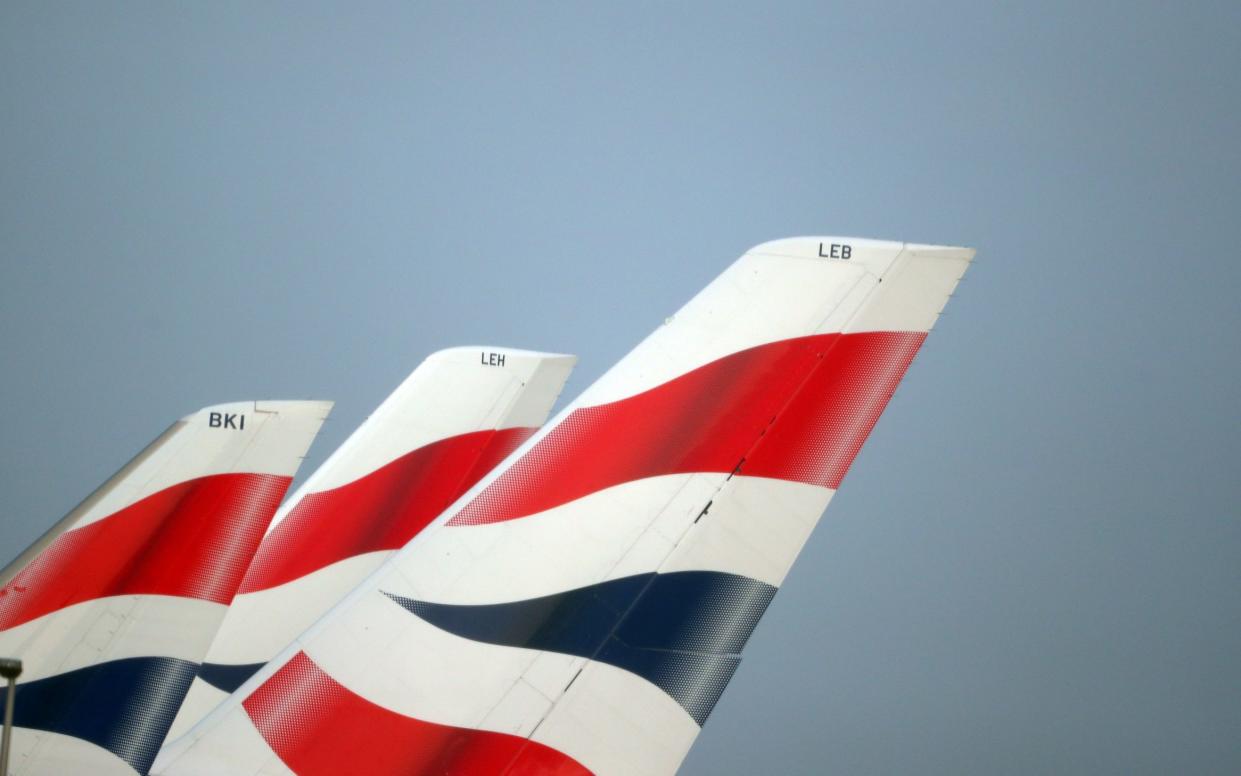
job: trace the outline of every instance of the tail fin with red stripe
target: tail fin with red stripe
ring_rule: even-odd
[[[327,774],[358,768],[374,774],[476,772],[480,762],[492,773],[670,774],[676,770],[735,670],[746,642],[974,255],[969,249],[817,236],[766,242],[745,254],[329,613],[269,663],[199,725],[162,751],[154,772],[179,776],[214,772]]]
[[[428,357],[281,507],[264,539],[169,735],[173,738],[190,727],[337,602],[525,440],[545,422],[577,359],[571,356],[495,347],[462,347],[437,352]]]
[[[332,405],[327,402],[245,402],[209,407],[180,420],[0,573],[0,654],[23,659],[24,667],[17,690],[12,763],[14,773],[146,773],[272,516]]]

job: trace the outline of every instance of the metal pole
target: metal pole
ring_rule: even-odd
[[[22,664],[20,660],[9,658],[0,658],[0,676],[6,678],[8,685],[5,703],[2,738],[0,738],[0,776],[9,776],[9,766],[10,743],[14,712],[16,681],[22,670]]]

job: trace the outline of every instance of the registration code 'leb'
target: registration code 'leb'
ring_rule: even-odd
[[[829,244],[819,243],[819,256],[824,258],[843,259],[847,260],[851,258],[852,248],[850,244],[843,244],[831,243]]]

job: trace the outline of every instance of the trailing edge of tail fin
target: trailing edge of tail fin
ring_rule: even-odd
[[[577,359],[571,356],[480,345],[440,351],[429,356],[281,507],[255,557],[169,734],[169,741],[180,735],[322,615],[545,423]]]
[[[814,236],[774,241],[750,250],[607,373],[201,723],[161,753],[154,772],[181,776],[219,771],[324,774],[350,769],[375,774],[463,772],[527,773],[669,774],[676,770],[740,661],[741,650],[971,260],[972,249]]]
[[[0,596],[0,654],[22,658],[25,668],[18,686],[11,766],[16,774],[69,773],[145,773],[277,507],[332,406],[328,401],[235,402],[205,408],[176,422],[4,570]]]

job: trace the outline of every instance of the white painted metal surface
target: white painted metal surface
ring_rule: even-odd
[[[394,717],[476,730],[468,746],[486,748],[507,732],[551,747],[585,770],[600,774],[674,773],[737,661],[736,652],[794,559],[877,416],[974,255],[968,249],[816,236],[768,242],[747,253],[324,617],[189,733],[164,749],[154,771],[160,774],[199,773],[208,761],[245,774],[277,761],[298,761],[297,743],[269,738],[266,752],[255,746],[232,752],[226,732],[256,723],[244,702],[305,656],[386,722]],[[716,672],[656,661],[649,670],[624,655],[609,657],[611,639],[576,655],[571,629],[591,627],[579,610],[554,603],[582,588],[587,608],[629,579],[639,586],[607,636],[645,616],[639,636],[656,640],[738,635],[722,653],[704,647],[688,655]],[[265,710],[263,723],[329,731],[333,721],[298,705]],[[707,596],[697,610],[681,611],[682,601],[657,599],[655,580],[701,583]],[[763,402],[771,411],[738,433],[733,420]],[[670,425],[637,436],[653,407]],[[651,631],[666,614],[672,632]]]

